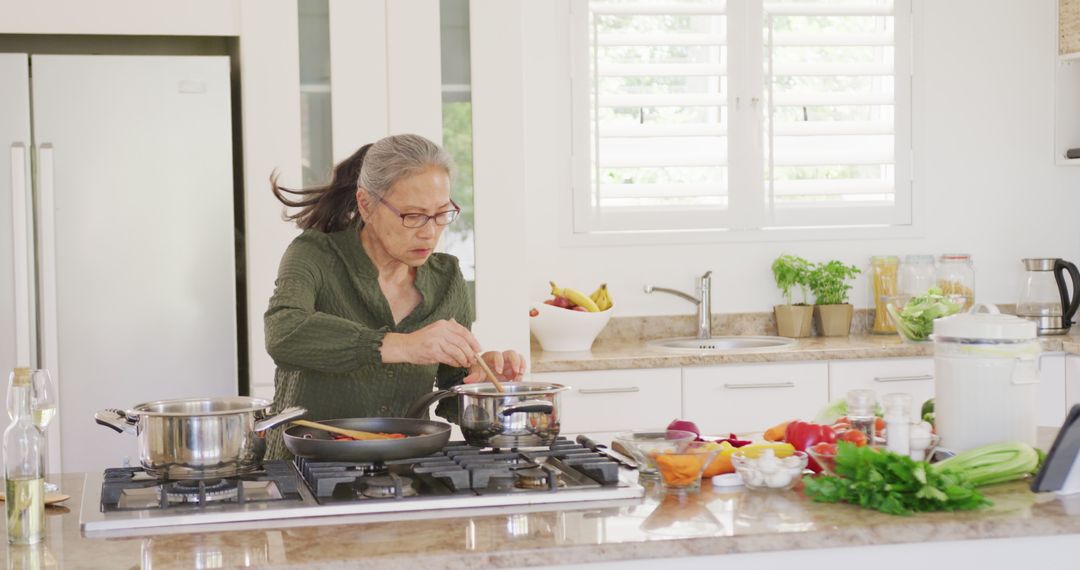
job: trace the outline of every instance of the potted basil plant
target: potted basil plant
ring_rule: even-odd
[[[810,337],[813,311],[813,307],[806,303],[807,291],[809,284],[809,277],[812,266],[808,261],[800,257],[789,255],[781,255],[772,263],[772,270],[776,284],[784,298],[785,304],[774,306],[774,314],[776,319],[778,335],[793,338]],[[793,304],[793,291],[797,286],[801,292],[802,303]]]
[[[848,292],[851,288],[849,281],[861,272],[857,267],[845,265],[836,259],[826,262],[817,264],[810,270],[808,280],[809,286],[815,297],[815,317],[818,329],[824,337],[849,336],[853,313],[853,307],[848,301]]]

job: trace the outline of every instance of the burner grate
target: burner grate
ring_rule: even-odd
[[[234,477],[212,480],[173,481],[159,480],[147,474],[142,468],[134,467],[106,469],[101,488],[101,508],[102,512],[121,511],[203,508],[213,505],[236,504],[284,500],[302,500],[298,474],[288,461],[268,461],[263,465],[263,470]]]
[[[389,461],[384,464],[335,462],[323,462],[297,458],[296,465],[308,487],[321,503],[343,500],[364,500],[373,498],[399,500],[413,495],[450,494],[481,494],[531,492],[556,492],[562,489],[592,488],[618,485],[620,467],[608,457],[563,438],[548,448],[514,449],[496,449],[475,447],[462,442],[451,442],[440,452],[424,457]],[[395,489],[378,482],[399,476],[408,482],[391,494],[383,489]]]

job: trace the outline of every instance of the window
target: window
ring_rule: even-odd
[[[468,0],[444,0],[439,4],[441,24],[440,29],[442,82],[442,111],[443,145],[455,160],[455,173],[452,194],[461,208],[461,216],[448,228],[443,237],[443,250],[459,258],[463,276],[470,285],[475,282],[475,239],[472,143],[472,123],[469,9]]]
[[[575,233],[690,230],[741,230],[783,227],[910,225],[910,0],[601,0],[574,0],[571,5]]]

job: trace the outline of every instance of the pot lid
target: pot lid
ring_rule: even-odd
[[[1011,315],[995,313],[967,313],[941,318],[933,321],[933,333],[936,339],[961,339],[1014,341],[1035,340],[1037,336],[1036,326],[1034,322]]]

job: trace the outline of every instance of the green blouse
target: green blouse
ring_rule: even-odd
[[[403,417],[411,404],[436,386],[442,389],[461,383],[468,370],[444,365],[384,364],[379,350],[385,333],[411,333],[436,321],[452,318],[469,328],[475,317],[472,301],[456,257],[436,252],[416,271],[415,284],[423,300],[401,322],[395,324],[391,309],[379,286],[377,270],[360,243],[356,224],[342,231],[327,234],[317,230],[306,230],[289,245],[281,261],[274,291],[264,318],[267,351],[276,363],[274,410],[300,405],[309,410],[305,417],[314,420],[362,417]],[[283,444],[280,427],[269,433],[267,459],[292,457]],[[453,419],[456,415],[456,404],[452,398],[441,401],[437,414]]]

